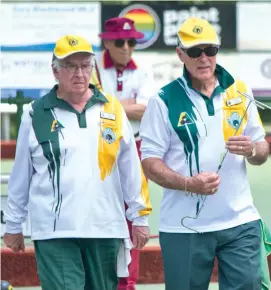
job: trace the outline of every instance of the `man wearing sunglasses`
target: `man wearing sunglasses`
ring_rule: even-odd
[[[134,21],[128,18],[120,17],[108,19],[105,23],[105,31],[99,35],[103,42],[105,49],[101,54],[96,56],[96,64],[92,76],[91,83],[96,85],[99,89],[109,94],[118,98],[124,109],[132,127],[138,150],[140,156],[140,145],[141,141],[139,137],[139,125],[147,104],[149,97],[153,94],[154,86],[153,80],[150,74],[144,69],[139,67],[132,58],[132,55],[138,39],[144,38],[144,34],[135,30]],[[138,278],[139,270],[139,251],[134,248],[131,252],[131,262],[129,266],[129,277],[119,279],[118,290],[134,290],[136,282]],[[127,221],[130,232],[132,235],[132,225],[130,221]]]
[[[246,170],[246,161],[253,165],[261,165],[267,160],[269,151],[268,145],[264,138],[265,134],[255,103],[249,105],[250,100],[240,93],[246,93],[252,96],[252,92],[244,82],[235,79],[221,66],[216,63],[216,56],[221,45],[214,28],[209,22],[200,18],[188,18],[181,26],[178,32],[179,41],[176,51],[179,58],[184,64],[183,75],[161,89],[158,94],[150,99],[140,127],[142,163],[146,176],[164,188],[164,193],[161,207],[159,231],[164,267],[166,290],[207,290],[209,285],[215,257],[217,257],[219,270],[219,289],[260,290],[262,281],[261,272],[262,263],[267,263],[265,252],[261,250],[261,228],[264,228],[258,212],[253,202]]]

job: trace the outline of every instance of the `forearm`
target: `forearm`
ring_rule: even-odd
[[[155,158],[148,158],[142,161],[142,163],[143,169],[146,176],[148,178],[161,186],[165,188],[179,190],[185,190],[185,187],[186,177],[184,177],[170,169],[162,160],[163,159]]]
[[[269,153],[269,145],[267,141],[261,141],[263,142],[259,142],[255,143],[256,153],[256,154],[254,157],[248,158],[247,159],[248,162],[253,165],[261,165],[267,161]]]
[[[122,104],[123,107],[125,111],[128,118],[128,119],[137,120],[141,120],[142,117],[145,111],[146,107],[145,105],[141,104]]]

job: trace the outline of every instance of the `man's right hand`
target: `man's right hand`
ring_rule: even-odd
[[[5,244],[8,248],[12,249],[13,252],[17,253],[21,251],[24,252],[25,250],[24,237],[22,233],[15,234],[5,233],[3,239]]]
[[[215,193],[218,189],[218,187],[220,183],[220,179],[219,174],[215,173],[202,172],[194,176],[188,178],[187,183],[187,190],[188,192],[200,194],[205,195],[211,195]]]

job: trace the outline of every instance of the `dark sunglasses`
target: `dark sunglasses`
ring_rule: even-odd
[[[121,39],[116,39],[114,43],[116,47],[120,48],[124,46],[125,42],[127,42],[129,47],[135,47],[136,43],[136,39],[131,39],[127,40]]]
[[[215,56],[218,52],[219,48],[214,46],[210,46],[208,47],[204,47],[206,48],[202,49],[198,47],[194,47],[187,49],[181,49],[186,52],[189,57],[193,58],[197,58],[201,56],[203,52],[204,52],[206,56],[210,57]]]

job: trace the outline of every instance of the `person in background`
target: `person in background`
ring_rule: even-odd
[[[99,35],[103,42],[105,49],[101,54],[96,56],[95,72],[92,74],[91,83],[95,84],[100,90],[116,97],[120,102],[123,107],[132,127],[139,155],[140,157],[140,147],[141,141],[139,137],[139,128],[141,119],[145,111],[149,98],[154,92],[154,84],[152,74],[145,69],[138,66],[132,57],[137,40],[143,38],[144,34],[135,30],[134,21],[128,18],[120,17],[108,19],[105,23],[105,31]],[[129,277],[120,279],[118,289],[121,290],[134,290],[136,282],[138,278],[139,270],[139,251],[135,249],[132,252],[132,260],[129,269]],[[128,219],[129,230],[131,234],[131,224]]]

